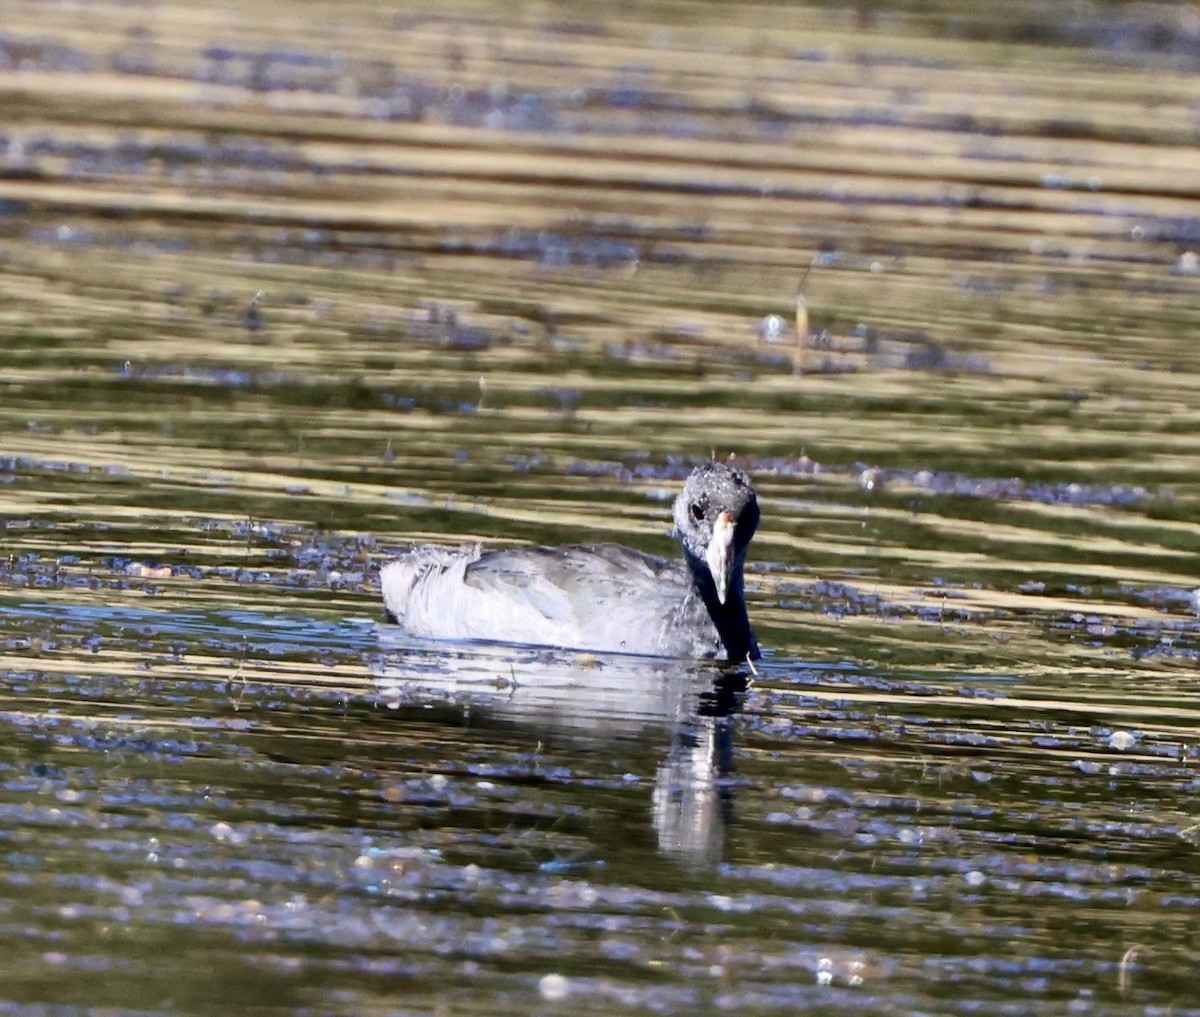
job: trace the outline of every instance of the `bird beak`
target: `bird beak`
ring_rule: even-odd
[[[724,605],[734,561],[733,547],[734,531],[734,518],[730,512],[722,511],[714,522],[713,531],[706,553],[706,561],[715,584],[719,602]]]

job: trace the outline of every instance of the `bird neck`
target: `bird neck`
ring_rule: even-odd
[[[731,574],[724,604],[720,602],[715,585],[707,564],[694,558],[689,554],[686,558],[695,586],[724,645],[728,660],[732,663],[743,663],[748,659],[758,659],[760,655],[748,617],[743,592],[743,574],[740,561]]]

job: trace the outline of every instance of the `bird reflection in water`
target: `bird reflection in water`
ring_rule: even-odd
[[[390,630],[380,630],[381,654],[372,672],[383,703],[396,708],[437,704],[452,705],[470,716],[473,735],[517,726],[539,741],[550,739],[569,745],[611,747],[622,741],[644,751],[661,746],[652,796],[652,812],[659,852],[691,864],[711,864],[721,859],[727,825],[732,817],[732,767],[733,719],[748,683],[745,671],[659,658],[522,649],[503,644],[437,645]]]

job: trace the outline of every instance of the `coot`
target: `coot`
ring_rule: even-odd
[[[454,640],[473,639],[584,650],[686,658],[713,658],[737,662],[760,657],[743,597],[743,566],[746,552],[759,520],[759,505],[747,475],[734,465],[710,461],[693,470],[673,506],[675,529],[684,553],[684,566],[613,544],[590,544],[557,548],[529,547],[483,552],[478,546],[465,548],[418,547],[382,567],[381,586],[388,619],[415,636]]]

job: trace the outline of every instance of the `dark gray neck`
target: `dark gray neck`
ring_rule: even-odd
[[[760,653],[749,621],[743,594],[743,575],[740,563],[731,576],[725,602],[721,604],[718,598],[715,584],[706,563],[695,559],[689,554],[684,554],[696,589],[701,597],[725,648],[728,660],[732,663],[743,663],[748,659],[759,659]]]

